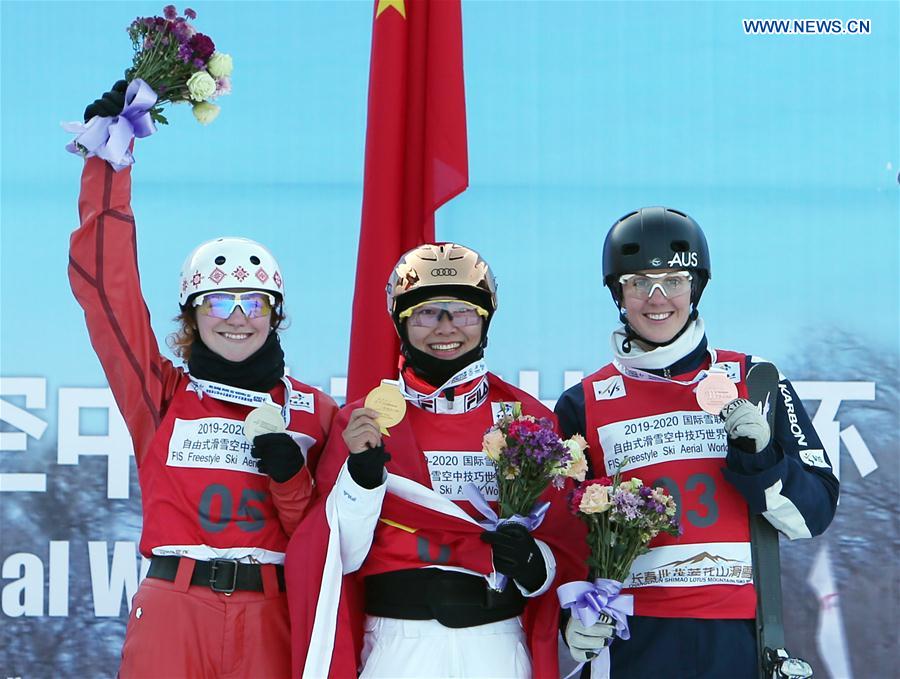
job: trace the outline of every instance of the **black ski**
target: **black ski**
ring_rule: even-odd
[[[798,659],[791,659],[785,648],[779,543],[778,531],[760,514],[751,517],[751,549],[754,583],[757,594],[756,628],[759,660],[759,675],[761,679],[769,679],[773,677],[812,677],[812,671],[804,661],[799,661],[805,668],[796,666]],[[772,363],[759,363],[752,366],[746,377],[749,401],[761,408],[774,436],[774,423],[778,393],[779,372]]]

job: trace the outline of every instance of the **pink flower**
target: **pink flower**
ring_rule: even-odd
[[[570,496],[569,501],[570,511],[574,514],[578,515],[581,502],[584,495],[584,490],[580,487],[573,490]]]
[[[163,10],[165,18],[169,20],[174,20],[177,16],[177,11],[174,5],[166,5]]]
[[[216,97],[230,94],[232,90],[231,78],[227,76],[222,76],[216,80],[216,90],[213,96]]]
[[[194,20],[192,19],[196,19],[197,14],[194,10],[190,8],[186,8],[184,11],[184,15],[188,18]]]
[[[534,421],[523,418],[512,422],[509,426],[509,435],[520,440],[525,435],[539,431],[542,427]]]

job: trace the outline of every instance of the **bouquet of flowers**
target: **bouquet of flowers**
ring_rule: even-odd
[[[562,488],[565,478],[572,478],[583,482],[587,468],[584,450],[588,447],[585,439],[578,434],[565,442],[557,435],[550,420],[521,414],[521,405],[515,404],[485,433],[482,448],[495,467],[499,492],[500,518],[528,515],[543,492],[551,483],[557,488]]]
[[[203,124],[211,122],[219,114],[219,107],[209,101],[220,96],[230,94],[233,63],[230,55],[216,51],[215,44],[209,36],[196,31],[190,21],[196,18],[196,13],[190,8],[184,9],[184,16],[179,16],[173,4],[164,8],[164,17],[137,17],[127,29],[134,50],[133,65],[124,74],[129,82],[140,79],[146,82],[157,94],[157,101],[148,111],[154,121],[163,124],[168,122],[161,112],[164,103],[191,102],[196,119]]]
[[[155,123],[168,124],[162,112],[166,103],[191,103],[194,116],[203,125],[209,124],[219,115],[220,107],[211,101],[231,92],[232,57],[217,51],[212,38],[195,30],[191,22],[197,14],[188,7],[181,17],[173,5],[167,5],[162,12],[164,16],[138,17],[126,28],[134,50],[132,66],[125,71],[127,89],[124,95],[124,109],[116,116],[95,116],[83,123],[64,123],[63,128],[78,135],[66,149],[85,157],[97,156],[106,159],[117,171],[133,163],[129,148],[132,138],[145,137],[155,132]]]
[[[565,442],[557,435],[550,420],[521,414],[521,404],[506,405],[501,415],[483,437],[483,450],[494,465],[499,492],[500,517],[492,510],[476,486],[470,482],[464,489],[465,496],[485,518],[481,525],[489,530],[494,530],[506,523],[518,523],[533,532],[542,522],[549,508],[549,501],[537,506],[537,501],[551,483],[557,488],[563,488],[564,478],[584,479],[587,467],[584,451],[588,445],[582,436],[575,436]],[[495,571],[490,581],[492,589],[502,591],[506,585],[507,577]]]
[[[590,551],[588,562],[592,582],[577,581],[564,584],[556,590],[562,608],[569,608],[582,625],[589,628],[601,619],[615,626],[614,635],[626,640],[630,636],[626,618],[633,613],[633,596],[619,594],[636,557],[648,551],[650,541],[661,532],[676,536],[681,535],[681,527],[676,517],[677,507],[672,497],[662,488],[644,486],[640,478],[621,480],[618,473],[614,478],[604,477],[583,482],[571,493],[570,510],[588,525],[587,541]],[[608,655],[602,654],[603,664],[608,660]]]
[[[622,482],[617,474],[612,480],[607,477],[586,481],[573,491],[570,501],[570,510],[587,524],[590,555],[588,563],[592,578],[604,578],[624,582],[636,557],[648,551],[650,541],[661,532],[676,536],[680,535],[681,529],[676,517],[677,508],[673,499],[664,488],[644,486],[638,477]]]

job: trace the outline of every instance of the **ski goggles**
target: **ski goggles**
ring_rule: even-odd
[[[480,317],[486,318],[490,315],[485,309],[470,303],[458,300],[430,300],[413,306],[403,311],[399,315],[400,320],[408,319],[408,325],[419,327],[436,327],[445,313],[452,325],[457,328],[477,325]]]
[[[669,273],[653,274],[627,274],[620,276],[619,282],[622,286],[623,296],[632,299],[647,299],[652,296],[654,290],[659,289],[664,296],[669,299],[677,298],[690,293],[692,276],[687,270]]]
[[[200,313],[220,319],[228,319],[237,307],[240,307],[244,315],[248,318],[260,318],[270,314],[276,302],[275,297],[271,294],[259,291],[232,292],[219,291],[199,294],[193,301],[193,306],[197,308]]]

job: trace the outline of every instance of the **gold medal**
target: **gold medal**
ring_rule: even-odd
[[[388,428],[396,425],[404,418],[406,410],[406,402],[402,395],[396,382],[389,380],[382,380],[381,384],[368,393],[364,403],[365,407],[379,412],[378,422],[382,435],[389,436]]]
[[[699,382],[695,391],[697,402],[704,411],[714,415],[719,415],[724,405],[737,397],[738,393],[736,385],[730,380],[726,374],[718,372],[712,372]]]
[[[261,405],[250,412],[245,419],[244,428],[244,435],[248,442],[252,444],[255,437],[263,434],[272,433],[281,433],[285,431],[286,427],[280,410],[276,407],[269,405]]]

